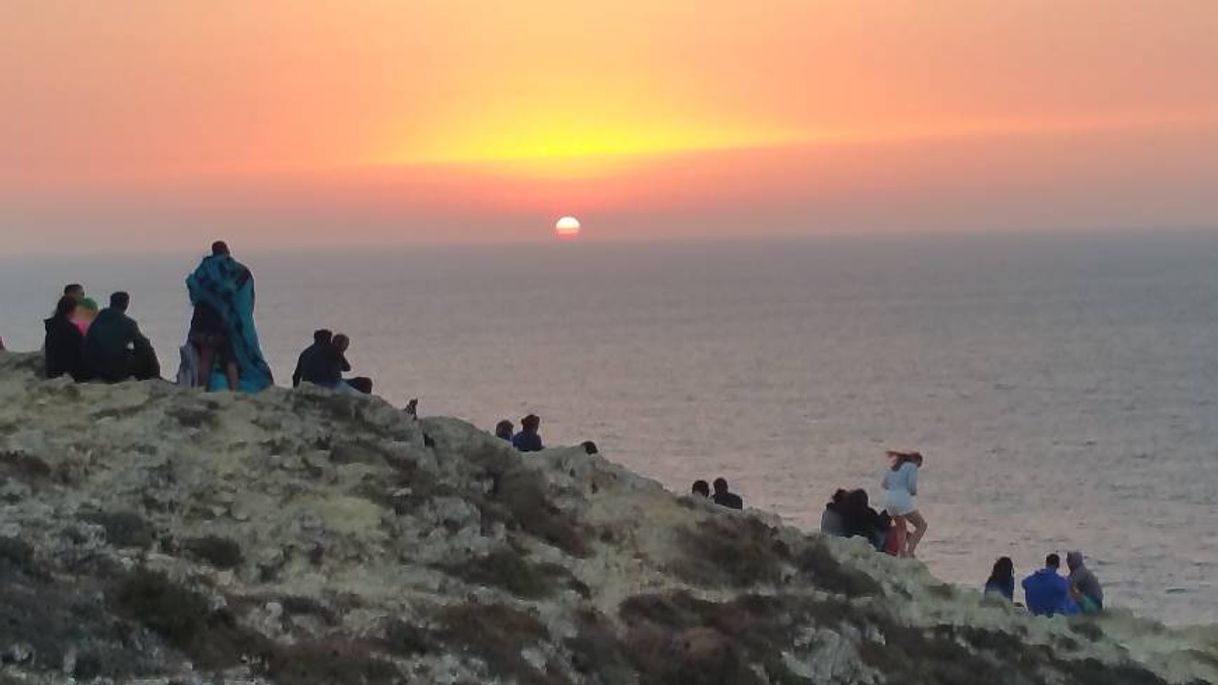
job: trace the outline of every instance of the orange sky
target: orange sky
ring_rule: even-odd
[[[1211,0],[1046,0],[830,1],[624,0],[596,3],[549,0],[257,0],[6,0],[0,14],[0,252],[45,247],[48,239],[102,238],[116,247],[193,245],[202,230],[254,245],[296,238],[302,243],[514,240],[545,237],[555,215],[579,214],[590,237],[1218,224],[1218,3]]]

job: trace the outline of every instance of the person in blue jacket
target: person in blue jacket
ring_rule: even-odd
[[[1053,553],[1047,556],[1044,568],[1038,570],[1024,579],[1022,583],[1027,607],[1034,616],[1052,616],[1058,614],[1078,614],[1078,608],[1069,595],[1069,581],[1059,574],[1060,558],[1057,554]]]
[[[544,449],[543,445],[539,432],[540,419],[537,415],[530,414],[521,420],[521,430],[512,439],[513,446],[520,452],[536,452]]]

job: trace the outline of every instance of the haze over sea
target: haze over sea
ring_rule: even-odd
[[[322,325],[352,335],[351,362],[394,404],[419,396],[422,413],[463,416],[485,427],[535,411],[549,444],[595,440],[607,456],[685,493],[693,479],[724,475],[750,506],[775,511],[792,524],[814,530],[826,500],[836,487],[866,487],[877,501],[886,448],[917,448],[929,457],[920,479],[920,505],[931,525],[919,554],[941,578],[979,587],[996,556],[1011,555],[1021,576],[1039,566],[1046,552],[1082,548],[1106,586],[1109,604],[1178,624],[1218,622],[1218,538],[1212,529],[1218,510],[1218,232],[1156,232],[1112,234],[809,239],[800,241],[630,244],[597,243],[266,253],[244,251],[236,231],[224,236],[257,276],[259,331],[279,383],[288,383],[297,354]],[[132,310],[172,375],[190,314],[182,281],[213,236],[206,236],[198,254],[14,258],[0,260],[0,334],[11,349],[38,349],[42,324],[64,283],[79,280],[99,302],[114,288],[132,292]]]

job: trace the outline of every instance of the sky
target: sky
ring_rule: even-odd
[[[117,251],[193,247],[217,237],[254,247],[548,240],[556,218],[570,213],[583,220],[585,239],[1218,226],[1218,3],[1211,0],[753,0],[620,0],[598,3],[563,0],[172,0],[5,0],[0,15],[0,254],[52,250],[64,244]]]

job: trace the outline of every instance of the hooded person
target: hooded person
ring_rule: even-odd
[[[1068,580],[1070,595],[1084,613],[1097,613],[1103,610],[1103,591],[1100,582],[1094,573],[1085,565],[1083,556],[1080,551],[1072,551],[1067,554],[1067,566],[1069,570]]]
[[[820,530],[822,534],[838,537],[847,537],[846,528],[846,513],[845,509],[848,493],[843,489],[838,489],[832,496],[831,501],[827,503],[821,517]]]
[[[222,344],[224,353],[230,355],[237,368],[238,390],[257,393],[273,384],[273,376],[261,350],[254,320],[255,297],[254,280],[249,269],[233,258],[226,243],[218,241],[212,245],[212,254],[204,259],[186,281],[191,303],[195,307],[198,321],[193,325],[209,335],[211,340],[218,341],[217,348]],[[225,385],[225,379],[211,380],[210,385]],[[222,329],[223,341],[216,336]]]

